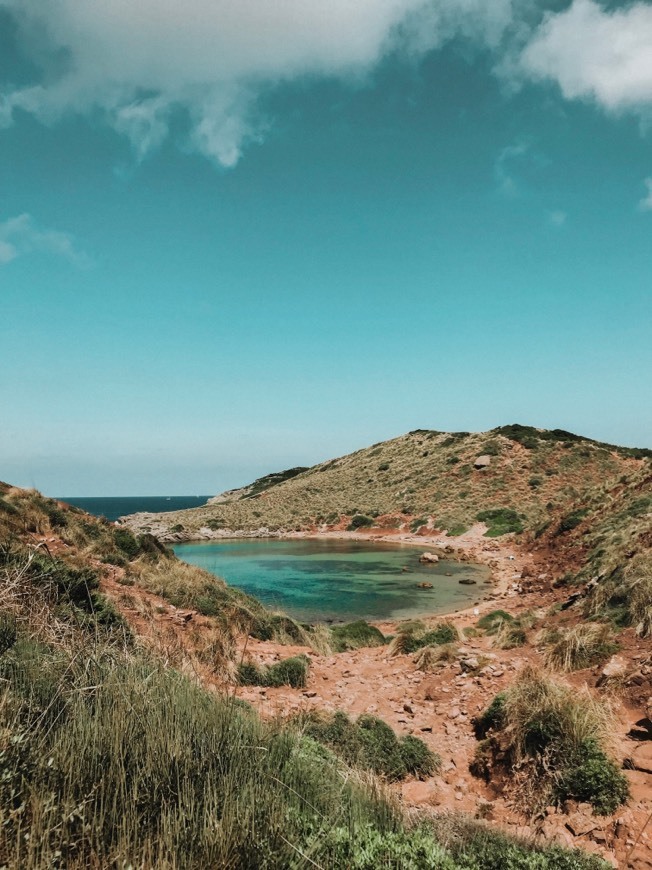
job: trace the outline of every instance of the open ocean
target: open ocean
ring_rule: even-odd
[[[180,510],[197,507],[204,505],[211,496],[203,496],[177,496],[165,497],[161,496],[103,497],[76,498],[72,497],[58,497],[59,500],[78,507],[90,514],[104,517],[112,522],[120,517],[139,512],[160,512]]]

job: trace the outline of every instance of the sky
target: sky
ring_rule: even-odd
[[[321,461],[418,428],[480,431],[513,422],[572,431],[613,443],[652,448],[652,4],[550,0],[328,0],[110,0],[0,0],[0,479],[58,496],[211,494],[274,470]]]

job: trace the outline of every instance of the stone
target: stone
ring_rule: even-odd
[[[576,837],[581,836],[595,830],[598,826],[598,822],[593,818],[583,813],[577,812],[571,815],[566,822],[566,826]]]
[[[628,667],[626,660],[621,656],[617,655],[613,655],[601,670],[600,676],[598,681],[598,685],[601,685],[611,678],[624,676],[627,671]]]
[[[479,666],[479,661],[476,657],[468,656],[460,661],[460,665],[464,671],[475,671]]]
[[[429,552],[425,552],[419,557],[419,561],[425,563],[437,563],[439,560],[439,556],[433,553]]]
[[[491,464],[491,455],[481,455],[475,459],[474,464],[474,468],[478,470],[488,468]]]
[[[635,770],[647,773],[652,775],[652,741],[646,741],[639,744],[633,751],[630,756],[631,765]]]

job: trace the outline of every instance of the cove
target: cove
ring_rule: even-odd
[[[303,622],[401,619],[432,614],[452,612],[469,606],[482,598],[489,582],[489,570],[482,566],[443,560],[433,566],[418,562],[425,547],[361,541],[310,539],[252,539],[248,538],[178,544],[173,548],[179,558],[224,579],[227,583],[254,596],[270,608],[278,609]],[[459,584],[462,579],[475,579],[476,585]],[[432,583],[432,589],[419,588],[418,583]]]

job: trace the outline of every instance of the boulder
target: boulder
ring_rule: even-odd
[[[617,655],[613,655],[602,669],[600,677],[600,683],[604,682],[611,678],[624,676],[626,674],[628,667],[627,661],[621,656]]]
[[[635,748],[631,754],[630,759],[631,764],[634,769],[645,773],[652,774],[652,741],[645,741]]]
[[[431,563],[433,564],[439,562],[439,556],[433,553],[429,552],[425,552],[419,557],[419,561],[423,563]]]
[[[474,469],[483,469],[489,467],[491,463],[491,455],[481,455],[475,459],[474,464]]]
[[[599,826],[599,823],[593,818],[583,813],[577,812],[571,815],[566,822],[566,826],[572,833],[576,837],[589,833]]]

